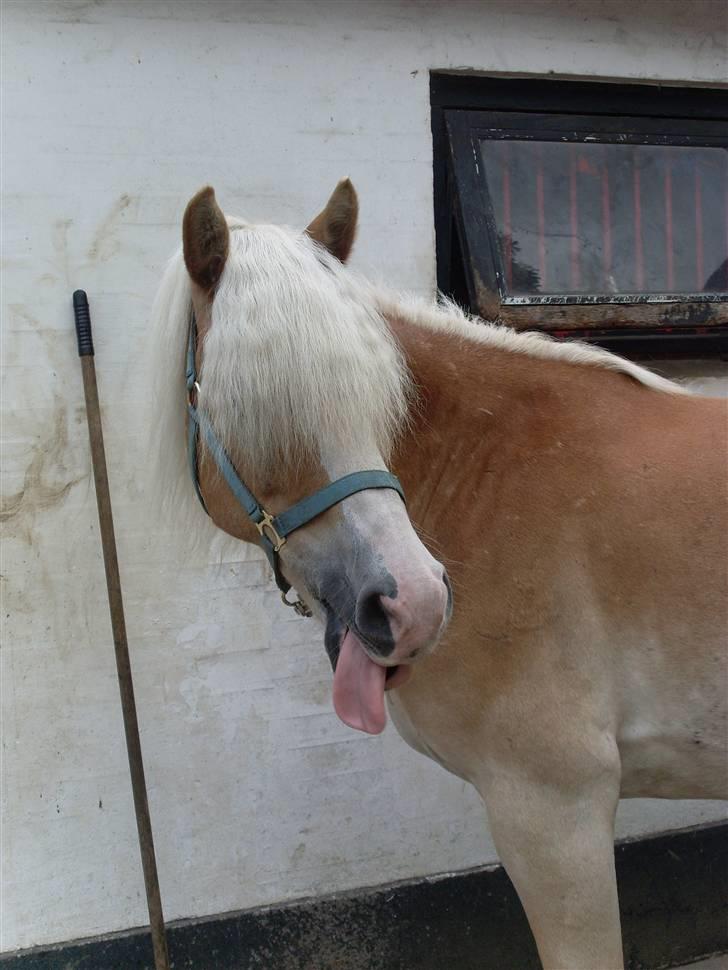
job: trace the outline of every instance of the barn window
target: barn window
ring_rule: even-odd
[[[728,344],[728,95],[721,91],[548,81],[477,79],[434,74],[432,78],[438,277],[439,288],[484,317],[497,318],[520,329],[541,329],[562,337],[577,336],[636,355],[727,353]]]

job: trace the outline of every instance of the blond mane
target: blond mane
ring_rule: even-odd
[[[447,332],[455,336],[499,349],[542,359],[559,360],[571,364],[593,366],[625,374],[643,385],[669,394],[690,394],[689,390],[609,351],[578,341],[561,341],[539,332],[519,332],[503,325],[485,321],[469,314],[451,300],[441,297],[437,303],[405,294],[393,294],[381,289],[377,296],[377,307],[386,317],[397,317],[420,327]]]

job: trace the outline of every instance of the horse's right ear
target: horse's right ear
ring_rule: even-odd
[[[213,187],[207,186],[196,193],[187,205],[183,219],[183,246],[184,260],[191,279],[205,290],[210,290],[218,281],[222,273],[228,253],[229,241],[229,230],[223,213],[217,204]]]

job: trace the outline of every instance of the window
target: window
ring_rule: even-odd
[[[523,329],[542,329],[561,337],[578,336],[629,353],[697,355],[728,352],[728,96],[723,91],[554,81],[504,80],[432,75],[438,287],[477,313]]]

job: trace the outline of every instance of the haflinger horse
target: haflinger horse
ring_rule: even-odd
[[[362,279],[345,266],[354,240],[359,205],[352,184],[344,179],[305,232],[225,218],[210,187],[191,198],[184,217],[182,250],[171,260],[155,304],[158,462],[173,501],[196,503],[195,490],[215,526],[243,541],[263,543],[281,590],[300,594],[292,605],[323,620],[325,646],[334,668],[333,704],[340,718],[355,729],[378,734],[386,725],[385,702],[404,740],[477,788],[485,803],[496,847],[522,901],[546,969],[622,968],[623,962],[613,847],[615,811],[620,797],[715,798],[727,795],[725,638],[728,628],[727,525],[728,415],[725,402],[700,397],[603,350],[512,330],[468,317],[454,305],[397,296]]]

